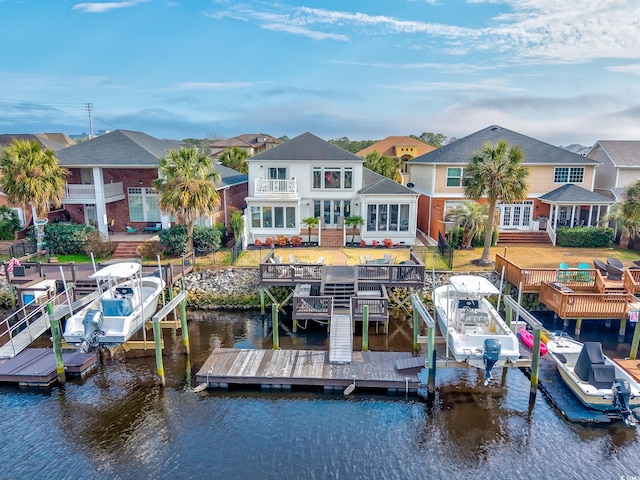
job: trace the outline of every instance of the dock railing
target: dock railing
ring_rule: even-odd
[[[365,305],[369,305],[369,321],[387,321],[389,317],[388,312],[388,297],[385,285],[381,285],[381,290],[359,290],[355,296],[351,298],[351,309],[354,321],[363,321],[364,316],[363,314]]]
[[[540,302],[545,304],[549,309],[555,312],[563,319],[573,318],[578,319],[593,319],[626,318],[629,304],[640,300],[628,292],[610,293],[597,293],[576,291],[570,287],[555,283],[543,283],[540,287]]]

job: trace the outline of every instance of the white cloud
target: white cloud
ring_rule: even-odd
[[[178,84],[174,86],[175,89],[184,90],[219,90],[232,89],[245,88],[251,86],[251,83],[245,82],[184,82]]]
[[[130,0],[132,1],[109,2],[99,3],[95,2],[87,3],[81,3],[77,4],[72,7],[73,10],[78,10],[85,13],[103,13],[108,12],[112,10],[137,6],[138,4],[147,2],[149,0]]]
[[[625,73],[636,75],[640,75],[640,64],[630,64],[628,65],[620,65],[605,67],[605,69],[612,72]]]
[[[386,85],[384,88],[400,91],[409,92],[444,91],[471,92],[488,92],[496,94],[503,93],[522,92],[522,88],[508,85],[498,79],[489,78],[481,81],[468,83],[462,82],[413,82],[401,84]]]

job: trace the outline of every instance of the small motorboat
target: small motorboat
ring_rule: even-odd
[[[534,337],[533,333],[526,329],[523,325],[519,330],[519,335],[521,340],[528,348],[532,350],[534,342]],[[547,352],[547,347],[544,341],[541,338],[540,343],[540,354],[544,356]]]
[[[157,277],[142,277],[142,265],[136,262],[122,262],[109,265],[89,276],[96,279],[99,297],[66,321],[63,337],[67,343],[78,346],[84,351],[101,346],[114,346],[124,343],[150,319],[157,310],[158,299],[164,287],[164,281]]]
[[[548,356],[553,359],[563,380],[568,387],[586,407],[618,414],[627,425],[636,426],[640,418],[640,386],[633,377],[603,353],[601,342],[589,342],[581,343],[566,336],[558,336],[551,334],[547,342]]]
[[[484,277],[469,275],[457,275],[450,278],[449,284],[436,288],[434,298],[437,319],[442,335],[457,362],[467,362],[467,364],[485,370],[485,384],[488,384],[492,377],[491,372],[494,367],[501,367],[508,363],[515,363],[520,355],[518,339],[506,324],[487,297],[499,294],[498,289]]]

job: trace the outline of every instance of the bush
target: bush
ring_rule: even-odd
[[[271,247],[274,243],[274,239],[271,237],[267,237],[265,240],[265,244],[267,247]]]
[[[93,226],[82,224],[73,224],[51,223],[44,226],[44,231],[45,235],[44,240],[51,252],[59,255],[74,254],[84,254],[84,246],[90,233],[97,231]],[[37,241],[35,229],[32,227],[29,231],[29,238],[35,246]]]
[[[372,247],[378,247],[379,243],[377,240],[373,240],[371,244]]]
[[[255,239],[254,244],[254,246],[259,247],[263,246],[262,245],[262,241],[259,239]]]
[[[147,258],[157,258],[158,255],[163,255],[165,248],[160,241],[154,240],[148,240],[141,244],[138,248],[138,252],[142,257]]]
[[[611,245],[614,239],[614,229],[606,227],[578,227],[576,228],[562,227],[557,230],[557,246],[566,247],[598,248],[607,247]]]
[[[101,259],[112,255],[116,248],[116,244],[111,241],[103,241],[101,235],[97,230],[92,232],[88,233],[83,247],[83,253],[88,256],[93,252],[94,257]]]
[[[193,237],[194,247],[195,251],[209,253],[214,252],[220,249],[223,236],[219,227],[194,227]]]
[[[188,239],[187,230],[185,225],[175,225],[169,228],[161,230],[158,235],[159,235],[160,242],[165,249],[165,252],[170,255],[185,255]]]
[[[302,237],[298,236],[292,236],[290,239],[291,246],[292,245],[296,247],[301,245],[303,241]]]
[[[366,241],[364,240],[360,240],[360,247],[364,248],[365,246],[366,248]]]
[[[4,206],[0,206],[0,240],[14,240],[14,232],[20,229],[20,221],[16,212],[8,207],[3,205]]]
[[[482,230],[477,232],[472,241],[472,247],[483,247],[485,239],[486,229],[482,229]],[[491,246],[496,246],[498,240],[499,234],[499,230],[495,227],[492,232],[492,237]]]
[[[386,238],[382,240],[382,244],[386,247],[389,248],[393,246],[393,242],[390,238]]]
[[[282,235],[278,235],[276,239],[276,242],[278,246],[282,247],[286,246],[288,242],[288,238],[287,237]]]

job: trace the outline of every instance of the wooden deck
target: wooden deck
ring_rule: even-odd
[[[616,363],[634,378],[638,382],[640,383],[640,360],[620,359],[611,359]]]
[[[27,386],[50,386],[57,382],[56,362],[53,349],[45,348],[28,348],[15,357],[0,362],[0,382],[11,383]],[[92,369],[97,363],[98,359],[96,353],[82,353],[78,351],[64,351],[63,356],[66,374],[81,375]]]
[[[400,360],[414,357],[408,352],[352,352],[352,363],[341,365],[329,363],[329,352],[308,350],[270,350],[217,348],[211,354],[197,374],[196,379],[199,384],[205,383],[210,387],[219,387],[226,388],[230,385],[256,385],[265,388],[318,387],[343,389],[356,381],[356,393],[358,387],[390,390],[392,391],[416,393],[419,386],[418,375],[399,371],[395,364]]]

